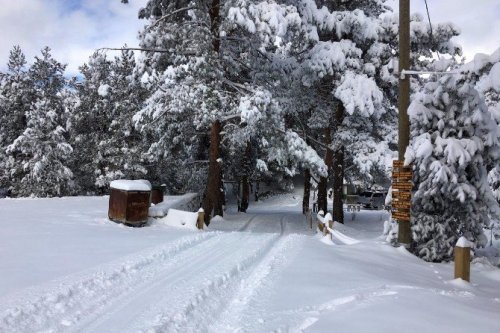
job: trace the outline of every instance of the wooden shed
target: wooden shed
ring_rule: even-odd
[[[142,226],[147,222],[149,209],[151,200],[151,184],[146,180],[117,180],[110,183],[110,191],[108,217],[112,221],[132,226]]]
[[[151,203],[155,204],[155,205],[159,203],[164,201],[164,193],[166,186],[165,184],[161,185],[156,185],[152,186],[151,199]]]

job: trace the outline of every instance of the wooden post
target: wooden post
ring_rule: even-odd
[[[318,214],[317,215],[318,226],[319,230],[323,233],[324,232],[324,228],[323,221],[324,215],[325,215],[323,210],[319,210]]]
[[[410,93],[410,77],[401,75],[402,71],[410,69],[410,0],[399,0],[399,83],[399,94],[398,98],[399,106],[399,129],[398,152],[399,160],[404,160],[404,155],[409,143],[409,129],[410,131],[409,120],[407,110],[409,105]]]
[[[197,227],[198,229],[203,230],[205,222],[205,213],[202,207],[198,210],[198,214]]]
[[[409,119],[407,111],[410,99],[410,78],[406,75],[402,75],[403,70],[410,70],[410,0],[399,0],[399,83],[398,106],[399,110],[398,143],[398,157],[400,161],[404,161],[404,155],[409,143],[409,136],[410,128]],[[401,220],[397,219],[399,223],[399,228],[398,241],[406,246],[410,246],[411,240],[411,229],[409,221],[402,222]]]
[[[329,214],[327,214],[328,221],[328,225],[330,229],[333,229],[333,219],[331,215]]]
[[[466,238],[462,236],[458,241],[454,249],[454,257],[455,265],[454,274],[454,278],[460,278],[466,281],[470,282],[470,252],[471,244]]]

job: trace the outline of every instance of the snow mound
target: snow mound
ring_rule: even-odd
[[[325,235],[321,237],[320,241],[325,244],[330,245],[335,245],[335,244],[332,240],[330,236],[331,235]]]
[[[149,181],[141,179],[142,180],[116,180],[111,182],[110,184],[110,188],[127,191],[151,191],[151,184]]]
[[[470,247],[468,248],[472,247],[471,241],[470,243],[464,236],[460,237],[456,244],[457,247],[463,247],[461,248]]]
[[[468,282],[460,278],[458,278],[448,281],[447,282],[455,287],[463,289],[472,289],[472,285]]]
[[[157,204],[149,208],[149,217],[153,217],[158,218],[163,217],[168,214],[169,209],[174,208],[181,210],[190,210],[193,206],[197,205],[197,193],[190,193],[180,196],[168,196],[164,198],[164,201]]]
[[[332,234],[333,237],[337,239],[343,243],[347,245],[353,245],[359,243],[360,243],[360,241],[350,237],[336,230],[329,229]]]
[[[108,95],[111,88],[108,84],[104,84],[99,86],[98,91],[99,96],[104,97],[106,97]]]
[[[167,216],[159,220],[159,223],[164,224],[168,226],[193,230],[198,230],[197,226],[198,212],[188,212],[170,208],[168,212]]]
[[[219,215],[214,216],[211,220],[211,223],[216,222],[225,222],[224,218]]]

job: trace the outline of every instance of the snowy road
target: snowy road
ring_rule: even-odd
[[[251,217],[242,223],[239,231],[231,232],[214,231],[184,237],[169,246],[159,246],[142,253],[136,253],[120,259],[88,276],[71,276],[37,292],[30,291],[30,295],[17,296],[16,299],[29,299],[29,301],[6,310],[0,318],[1,332],[29,331],[74,332],[134,332],[138,331],[179,332],[195,331],[201,327],[209,328],[212,324],[214,332],[231,331],[240,326],[238,313],[244,311],[244,300],[249,298],[271,269],[277,270],[286,250],[301,244],[301,236],[287,232],[287,225],[294,222],[306,223],[294,215],[276,214],[259,214]]]

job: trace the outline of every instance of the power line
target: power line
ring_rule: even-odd
[[[430,34],[431,44],[435,43],[434,42],[433,36],[433,32],[431,20],[427,0],[424,0],[426,8],[427,15],[430,28]],[[438,59],[440,59],[439,51],[435,52],[437,53]]]

